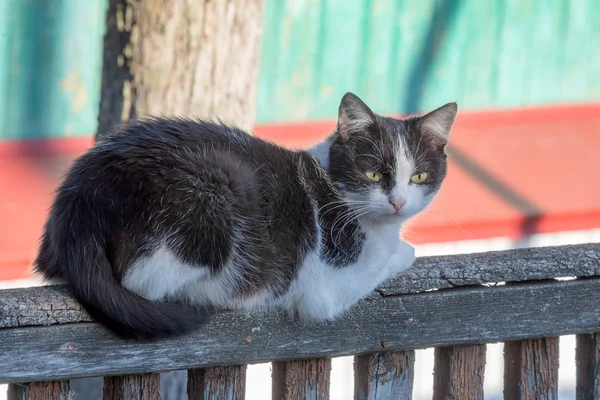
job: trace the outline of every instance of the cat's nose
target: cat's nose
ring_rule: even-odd
[[[389,201],[390,203],[394,208],[397,213],[405,204],[405,200],[401,198],[390,198]]]

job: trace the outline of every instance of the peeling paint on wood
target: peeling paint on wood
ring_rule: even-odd
[[[414,379],[414,373],[415,353],[413,349],[405,352],[388,352],[374,353],[355,356],[354,363],[354,376],[355,394],[354,398],[357,400],[375,400],[398,399],[408,400],[412,399]]]
[[[577,340],[576,355],[577,381],[576,386],[577,400],[600,400],[600,333],[591,334],[577,335],[576,342]]]
[[[246,376],[247,365],[238,365],[236,366],[222,366],[209,368],[193,369],[188,370],[187,392],[189,400],[245,400]]]
[[[483,400],[484,396],[483,392],[486,357],[486,344],[478,344],[469,346],[462,346],[440,347],[435,349],[434,386],[433,400],[459,399]]]
[[[274,362],[272,368],[272,400],[329,400],[329,394],[331,363],[331,358],[315,358],[317,359],[295,360],[291,360],[279,362]]]
[[[558,400],[558,390],[559,342],[559,337],[548,337],[541,339],[534,339],[519,341],[506,342],[504,346],[504,395],[506,399],[541,400]]]
[[[104,379],[103,400],[160,400],[160,374],[156,373],[145,373],[147,374],[105,377]]]

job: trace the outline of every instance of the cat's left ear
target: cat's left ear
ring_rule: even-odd
[[[458,108],[456,102],[451,102],[421,117],[420,118],[419,126],[424,131],[438,137],[447,143],[449,138],[450,132],[455,121]]]
[[[376,123],[376,116],[372,111],[359,97],[352,93],[348,92],[342,98],[338,114],[337,131],[343,139],[347,139],[351,134],[364,131]]]

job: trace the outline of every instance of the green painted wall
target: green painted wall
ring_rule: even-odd
[[[410,0],[338,0],[304,1],[268,1],[259,90],[258,121],[285,121],[312,118],[330,118],[335,115],[339,100],[345,91],[354,91],[379,112],[400,112],[424,110],[455,100],[464,108],[484,108],[600,100],[600,0]]]
[[[331,118],[335,116],[339,100],[345,91],[355,91],[378,112],[389,113],[429,109],[454,100],[467,109],[600,100],[600,0],[392,0],[265,0],[265,24],[258,98],[258,122],[265,122]],[[106,0],[0,0],[0,140],[89,134],[95,130],[100,81],[102,39]]]
[[[97,110],[99,100],[102,40],[104,29],[105,0],[0,0],[0,139],[20,139],[90,134],[95,131]]]

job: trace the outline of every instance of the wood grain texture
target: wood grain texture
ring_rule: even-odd
[[[418,259],[413,268],[383,284],[378,290],[383,295],[390,295],[412,293],[416,293],[432,289],[441,289],[504,282],[517,282],[537,280],[545,280],[560,277],[587,277],[600,275],[600,243],[589,244],[520,249],[492,252],[446,256],[426,257]]]
[[[559,341],[559,337],[545,337],[547,338],[507,342],[504,346],[504,395],[506,400],[521,399],[557,400],[558,392]]]
[[[319,358],[299,360],[291,360],[276,362],[272,363],[272,400],[329,400],[329,394],[330,384],[331,358]]]
[[[434,383],[433,394],[433,400],[459,399],[480,400],[484,399],[483,389],[486,358],[486,344],[476,344],[478,345],[462,346],[439,347],[435,349]]]
[[[443,289],[503,282],[516,282],[532,280],[542,280],[568,276],[579,277],[600,276],[600,244],[586,244],[582,245],[524,249],[466,255],[456,255],[440,257],[426,257],[418,259],[413,267],[401,275],[386,282],[369,297],[374,300],[380,297],[422,292],[434,289]],[[67,289],[62,286],[50,286],[16,289],[0,290],[0,328],[58,324],[91,321],[90,317],[84,311],[70,296]]]
[[[48,381],[44,382],[39,382],[31,383],[24,387],[19,388],[10,396],[17,396],[15,397],[25,396],[20,399],[27,400],[73,400],[74,396],[70,391],[70,386],[68,381]]]
[[[600,332],[600,303],[591,301],[600,291],[600,278],[582,280],[542,282],[503,286],[454,289],[399,296],[390,296],[360,302],[348,313],[335,321],[307,324],[291,321],[279,311],[247,313],[226,311],[219,313],[205,327],[186,336],[148,343],[120,340],[95,322],[5,329],[0,330],[0,383],[62,379],[89,376],[100,376],[176,370],[221,365],[232,365],[280,360],[352,355],[381,351],[381,343],[386,342],[386,350],[395,351],[432,347],[471,344],[596,332]]]
[[[150,115],[183,115],[194,117],[212,118],[216,116],[248,130],[254,125],[262,22],[263,0],[202,1],[192,0],[110,0],[106,18],[107,32],[104,39],[102,85],[99,119],[99,132],[104,132],[114,125],[132,118]]]
[[[156,373],[144,373],[146,374],[104,377],[103,400],[160,400],[160,374]]]
[[[591,334],[577,335],[576,339],[577,343],[576,348],[576,365],[577,371],[576,386],[577,400],[600,400],[600,333]]]
[[[245,400],[246,378],[247,365],[235,365],[233,366],[223,366],[208,368],[190,369],[188,371],[187,392],[189,400]]]
[[[70,294],[66,286],[57,285],[55,286],[33,287],[21,289],[0,290],[0,328],[73,323],[77,322],[92,321],[91,317],[86,313],[82,307]]]
[[[374,353],[359,355],[354,357],[354,378],[355,392],[354,399],[359,400],[375,400],[398,399],[408,400],[412,399],[414,379],[414,372],[415,354],[414,350],[399,352],[388,352]]]

